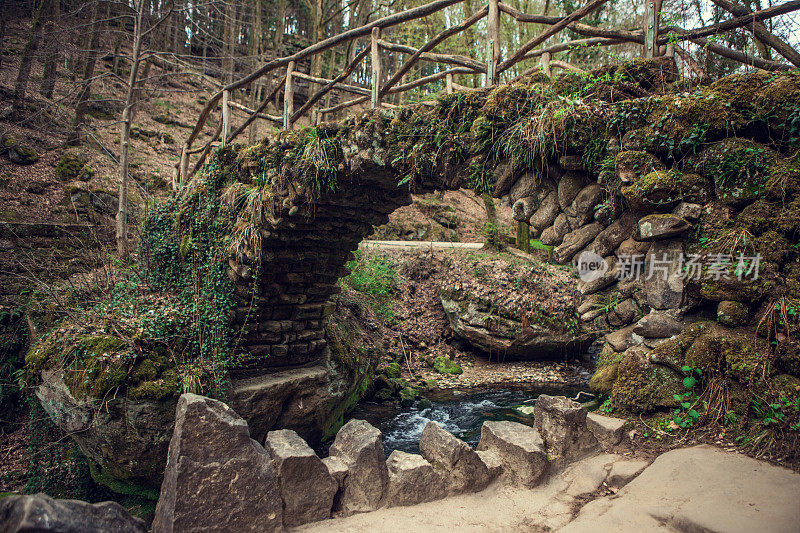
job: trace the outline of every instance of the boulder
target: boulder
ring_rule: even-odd
[[[512,202],[513,203],[520,199],[534,195],[543,181],[534,172],[526,172],[514,182],[509,191],[509,195]]]
[[[413,505],[436,500],[443,498],[447,495],[444,473],[435,469],[432,464],[419,455],[407,453],[399,450],[394,450],[387,460],[387,464],[389,475],[389,486],[384,504],[388,507]]]
[[[545,196],[540,205],[530,219],[530,225],[540,231],[542,231],[553,224],[559,212],[559,208],[557,194],[555,191],[551,191]]]
[[[680,333],[683,328],[682,322],[662,311],[654,310],[639,320],[633,327],[633,332],[645,338],[667,338]]]
[[[494,181],[495,185],[493,193],[493,197],[501,197],[507,194],[511,188],[517,176],[517,166],[513,160],[505,159],[500,162],[495,168],[494,173],[495,178]]]
[[[633,237],[637,240],[642,241],[655,241],[668,239],[680,236],[689,231],[692,226],[686,219],[670,214],[656,214],[652,215],[648,215],[640,219],[636,225]]]
[[[532,487],[540,482],[547,470],[548,464],[547,456],[544,450],[544,442],[536,429],[519,423],[508,421],[485,421],[482,426],[480,442],[477,450],[494,452],[499,458],[503,468],[503,476],[517,485]]]
[[[621,193],[631,208],[644,211],[665,210],[671,209],[682,201],[701,203],[707,202],[711,198],[713,189],[710,181],[697,174],[683,174],[673,171],[654,171],[636,179],[632,184],[621,187]]]
[[[542,243],[551,246],[557,246],[561,244],[566,234],[570,232],[570,228],[567,216],[563,213],[559,213],[554,222],[553,225],[545,229],[542,233],[540,239]]]
[[[749,309],[747,305],[741,302],[726,300],[719,302],[717,309],[717,319],[720,324],[731,327],[740,326],[746,324],[749,317]]]
[[[489,478],[492,480],[496,479],[502,475],[503,471],[503,464],[498,454],[490,450],[476,450],[476,452],[487,468],[489,473]]]
[[[166,468],[152,528],[154,533],[203,529],[210,531],[283,531],[281,497],[276,473],[269,455],[262,446],[250,438],[247,423],[225,404],[216,400],[192,394],[183,394],[179,399],[176,412],[174,433],[170,442]]]
[[[0,154],[5,154],[11,162],[20,165],[30,165],[35,163],[39,160],[39,156],[36,151],[20,141],[15,137],[11,135],[0,135]]]
[[[591,221],[594,216],[594,207],[599,204],[603,196],[604,192],[600,185],[596,183],[592,183],[581,190],[567,209],[565,209],[565,213],[575,221],[570,220],[573,228],[579,227]]]
[[[75,397],[64,382],[61,371],[42,371],[42,382],[36,387],[36,394],[43,408],[56,426],[71,436],[88,458],[94,462],[103,478],[126,484],[132,490],[146,494],[153,499],[157,499],[166,461],[175,414],[176,401],[174,397],[157,400],[135,400],[123,397],[106,399],[103,403],[103,409],[97,409],[91,398]]]
[[[431,421],[425,426],[419,442],[421,455],[430,463],[443,470],[447,480],[447,490],[449,494],[459,494],[467,492],[478,492],[487,486],[490,480],[488,468],[473,449],[468,444],[441,428],[436,422]]]
[[[343,488],[344,482],[348,472],[347,464],[340,458],[335,456],[330,456],[322,459],[322,461],[328,470],[328,472],[337,483],[339,488]]]
[[[544,441],[547,453],[556,468],[565,467],[568,463],[600,450],[598,441],[588,428],[586,420],[587,412],[586,408],[580,404],[563,396],[555,397],[542,394],[537,400],[534,412],[534,426]]]
[[[681,240],[661,241],[653,243],[645,259],[649,271],[645,277],[644,281],[647,304],[654,309],[677,309],[682,305],[684,294],[684,282],[682,268],[683,246]]]
[[[615,407],[636,412],[647,412],[658,407],[675,407],[675,402],[673,395],[685,392],[682,382],[682,378],[673,370],[661,364],[654,364],[651,360],[651,350],[644,346],[634,346],[625,351],[619,363],[617,377],[612,387],[611,398]],[[659,346],[656,350],[662,351],[668,348],[679,339],[674,339]]]
[[[680,217],[688,221],[696,221],[701,217],[703,209],[702,205],[694,203],[680,202],[671,213],[674,215]]]
[[[570,170],[565,172],[558,184],[557,192],[559,205],[562,211],[567,209],[584,186],[586,182],[586,177],[585,173]]]
[[[582,295],[587,295],[594,294],[612,285],[617,282],[619,274],[619,265],[615,256],[609,256],[604,259],[605,269],[601,275],[587,281],[581,280],[578,283],[578,289]]]
[[[337,434],[329,452],[331,456],[340,458],[347,466],[348,472],[344,480],[344,486],[341,497],[341,509],[346,514],[371,511],[378,508],[388,488],[389,480],[382,440],[381,432],[366,421],[353,419],[344,425]]]
[[[280,491],[283,504],[283,524],[288,527],[326,519],[330,517],[334,497],[338,489],[338,483],[331,475],[326,466],[302,438],[295,431],[283,429],[269,432],[265,445],[271,456],[278,476]]]
[[[617,219],[600,232],[594,240],[591,249],[599,255],[604,257],[610,254],[622,244],[627,239],[631,237],[638,218],[632,211],[626,211]]]
[[[613,332],[606,335],[605,339],[616,352],[623,352],[629,348],[629,347],[641,344],[641,337],[635,337],[634,335],[633,326],[628,326]]]
[[[554,250],[554,259],[558,262],[563,264],[569,261],[581,250],[595,238],[603,228],[599,223],[591,223],[577,229],[566,235],[561,245]]]
[[[591,412],[587,414],[587,425],[589,429],[605,450],[609,449],[619,444],[623,439],[626,420],[602,415],[595,412]]]
[[[649,249],[652,243],[637,241],[631,237],[623,241],[614,252],[616,256],[621,258],[623,257],[630,258],[639,255],[643,256]]]
[[[34,495],[13,495],[0,499],[0,529],[5,533],[83,533],[88,532],[145,533],[147,529],[145,522],[140,519],[132,517],[121,505],[115,502],[103,502],[95,504],[74,500],[55,500],[42,493]]]
[[[624,208],[621,199],[617,196],[612,196],[599,205],[594,214],[594,219],[604,227],[608,226],[622,214]]]
[[[617,303],[611,312],[607,314],[607,319],[610,325],[614,327],[622,327],[631,323],[641,311],[633,298],[627,298]],[[635,330],[633,331],[638,334]]]
[[[514,203],[512,207],[512,217],[516,220],[522,222],[528,222],[533,214],[537,206],[537,199],[531,195],[530,197],[521,198]]]

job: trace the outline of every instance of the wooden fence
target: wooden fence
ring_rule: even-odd
[[[436,0],[422,6],[384,17],[316,43],[288,56],[272,60],[248,75],[224,87],[209,99],[182,149],[173,184],[176,188],[182,186],[203,163],[214,145],[221,141],[223,146],[234,139],[257,119],[263,119],[289,129],[314,107],[316,121],[323,120],[325,116],[369,101],[372,108],[394,107],[382,100],[386,95],[403,92],[445,78],[446,91],[470,90],[454,81],[458,75],[484,75],[484,86],[497,85],[502,74],[521,61],[538,57],[541,69],[549,76],[553,68],[581,70],[573,65],[553,58],[554,54],[583,46],[607,46],[625,43],[641,44],[644,57],[679,54],[696,74],[702,72],[679,43],[688,41],[704,47],[712,53],[764,70],[782,70],[800,66],[800,54],[789,45],[768,31],[762,21],[800,9],[800,0],[794,0],[755,12],[727,0],[711,0],[731,14],[732,18],[719,23],[688,31],[674,26],[660,26],[661,0],[646,0],[646,14],[642,29],[635,31],[603,29],[578,22],[601,6],[608,0],[589,0],[585,6],[564,17],[527,14],[497,0],[491,0],[471,17],[452,27],[442,31],[420,48],[388,42],[381,38],[382,31],[411,20],[423,18],[464,0]],[[371,41],[332,79],[315,77],[295,70],[299,62],[335,47],[367,36]],[[471,27],[486,16],[487,20],[485,61],[458,55],[431,52],[441,42]],[[705,38],[742,27],[789,62],[786,63],[764,59],[720,45]],[[546,29],[523,45],[502,61],[500,36],[501,14],[509,16],[517,22],[545,25]],[[283,67],[286,72],[265,96],[257,108],[253,110],[232,100],[235,91],[255,88],[254,82],[262,83],[265,77]],[[402,79],[419,60],[447,65],[448,69],[401,84]],[[382,50],[409,56],[385,83],[380,83],[383,77],[381,57]],[[366,88],[344,82],[368,55],[371,66],[371,87]],[[298,110],[294,109],[295,79],[302,79],[321,85]],[[209,140],[197,149],[192,146],[221,102],[221,116]],[[567,28],[584,38],[535,49],[549,38]],[[326,108],[317,105],[321,98],[333,90],[358,96]],[[278,116],[265,113],[268,104],[278,96],[283,88],[283,115]],[[241,125],[231,132],[231,116],[234,109],[248,115]],[[190,171],[191,156],[199,156]],[[530,69],[519,76],[525,75],[536,69]]]

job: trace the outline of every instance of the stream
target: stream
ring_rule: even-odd
[[[533,388],[464,390],[445,390],[427,394],[431,404],[423,409],[417,406],[403,407],[396,404],[367,402],[360,403],[347,419],[364,419],[382,431],[387,456],[395,449],[411,453],[419,453],[419,439],[426,424],[432,420],[474,447],[480,439],[481,426],[485,420],[508,420],[530,424],[532,419],[516,411],[514,407],[524,403],[531,403],[541,394],[575,397],[579,392],[589,390],[586,386],[544,385]]]

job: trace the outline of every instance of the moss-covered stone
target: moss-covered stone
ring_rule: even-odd
[[[641,210],[668,209],[682,201],[692,203],[705,204],[710,198],[713,190],[710,181],[697,174],[684,174],[674,170],[669,171],[654,171],[642,176],[638,176],[634,182],[621,188],[622,195],[633,209]]]
[[[618,376],[618,371],[619,363],[614,363],[597,369],[590,380],[589,386],[592,391],[601,394],[609,394],[612,392],[613,386]]]
[[[618,371],[618,376],[612,388],[611,397],[613,404],[616,408],[634,412],[647,412],[659,407],[672,407],[676,404],[673,395],[683,392],[682,378],[672,369],[659,364],[652,364],[649,359],[648,351],[640,346],[626,350],[625,356],[619,364]]]
[[[395,362],[390,362],[392,363],[387,364],[383,371],[383,372],[388,378],[395,379],[399,378],[401,375],[401,368],[399,363]]]
[[[94,172],[87,164],[86,158],[74,152],[65,152],[59,159],[55,169],[56,175],[61,179],[68,182],[76,180],[87,181],[93,176]]]
[[[400,390],[399,395],[400,401],[403,406],[409,406],[413,404],[419,395],[417,389],[410,387],[406,387]]]
[[[449,374],[458,375],[462,374],[463,370],[456,362],[449,358],[445,356],[440,356],[435,358],[434,365],[434,369],[438,372],[444,374]]]
[[[757,338],[745,331],[736,330],[717,325],[712,325],[704,330],[694,341],[686,353],[685,364],[691,367],[702,369],[705,375],[716,374],[735,379],[742,383],[746,383],[755,378],[760,378],[760,371],[764,362],[768,358],[769,348],[766,342]]]

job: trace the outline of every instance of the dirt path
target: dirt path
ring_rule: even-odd
[[[579,461],[544,485],[531,490],[516,489],[496,484],[479,493],[459,496],[415,506],[384,509],[369,513],[315,523],[296,530],[306,532],[454,532],[550,531],[591,532],[616,531],[636,533],[650,531],[795,532],[800,521],[800,508],[797,497],[800,492],[800,474],[740,455],[704,445],[667,452],[648,466],[646,462],[617,455],[604,454]]]

